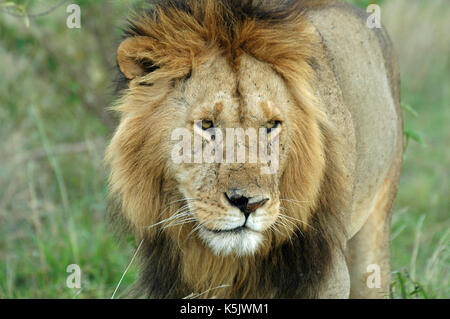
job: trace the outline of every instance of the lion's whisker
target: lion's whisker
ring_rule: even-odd
[[[186,239],[185,238],[185,243],[188,240],[191,235],[200,229],[201,229],[201,228],[203,225],[199,223],[196,227],[194,227],[188,235]]]
[[[175,212],[172,216],[176,214],[180,211],[190,206],[188,205],[190,204],[186,204],[182,206],[177,210]],[[158,217],[160,217],[171,207],[169,206],[165,207],[160,213],[159,211]]]
[[[167,222],[173,221],[173,220],[183,216],[189,215],[191,213],[182,211],[169,217],[152,225],[146,226],[144,227],[148,229],[149,229],[159,225],[163,224]]]
[[[283,235],[283,233],[281,233],[281,231],[276,227],[276,223],[269,226],[271,227],[269,227],[272,231],[276,232],[275,231],[279,233],[281,235]]]
[[[166,204],[167,205],[159,214],[160,217],[165,211],[170,208],[170,206],[176,203],[184,201],[190,201],[201,200],[198,198],[189,198],[185,197],[187,198],[183,198],[176,200],[175,200]],[[187,204],[182,207],[188,206],[190,204]]]
[[[174,223],[180,222],[180,221],[188,218],[192,218],[192,211],[188,208],[190,207],[185,207],[182,211],[181,209],[174,215],[172,215],[173,218],[166,220],[170,223],[164,227],[172,225]],[[182,220],[179,220],[180,219]]]
[[[177,222],[171,223],[163,227],[163,229],[166,229],[170,227],[183,225],[186,224],[191,223],[196,221],[196,219],[191,217],[190,218],[186,218],[181,220]]]
[[[304,235],[300,227],[297,225],[292,221],[286,218],[288,216],[281,214],[279,216],[281,220],[282,220],[289,223],[291,225],[300,232],[300,233],[304,238]],[[281,222],[286,227],[287,225],[285,223]],[[295,232],[293,233],[298,236]]]
[[[290,237],[288,231],[293,227],[290,227],[286,224],[282,218],[279,219],[278,220],[277,218],[276,223],[278,223],[284,227],[285,228],[287,237]],[[282,217],[281,215],[280,217]],[[295,235],[295,232],[294,233]]]
[[[308,223],[300,219],[280,213],[278,214],[285,218],[293,220],[301,223],[308,227],[309,227],[314,230],[317,231],[315,228]],[[285,208],[282,209],[286,210]],[[282,208],[281,206],[280,208]]]
[[[289,238],[290,243],[292,244],[292,240],[291,236],[289,236],[288,230],[286,226],[286,225],[281,222],[279,221],[281,220],[276,220],[274,226],[277,227],[279,225],[284,226],[285,231],[283,234],[280,230],[279,232],[281,235],[285,235],[288,239]]]

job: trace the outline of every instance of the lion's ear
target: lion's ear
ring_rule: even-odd
[[[142,36],[138,36],[125,39],[120,45],[117,51],[117,62],[121,71],[127,79],[131,80],[137,77],[139,77],[152,72],[159,68],[152,61],[152,53],[154,49],[152,46],[152,42],[150,38]]]

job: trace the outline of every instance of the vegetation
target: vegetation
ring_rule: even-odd
[[[117,119],[105,109],[113,103],[115,52],[126,17],[139,0],[115,1],[77,1],[81,8],[81,29],[66,28],[66,1],[22,0],[0,0],[0,72],[2,76],[0,88],[0,156],[3,160],[0,171],[0,298],[110,298],[132,257],[137,244],[132,241],[117,241],[106,219],[106,171],[103,165],[103,151]],[[402,95],[405,120],[405,139],[410,140],[405,156],[404,168],[392,224],[392,259],[393,269],[392,298],[449,298],[449,222],[450,199],[449,193],[450,141],[450,51],[450,4],[445,0],[424,1],[416,0],[366,1],[353,0],[354,4],[364,7],[373,2],[381,5],[383,22],[390,33],[400,58],[402,74]],[[82,289],[69,289],[66,285],[66,266],[77,263],[82,268]],[[136,277],[136,268],[134,263],[124,277],[116,297],[123,296]]]

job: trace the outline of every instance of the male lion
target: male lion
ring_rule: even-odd
[[[136,293],[153,298],[178,298],[198,293],[201,297],[238,298],[310,298],[385,297],[388,291],[390,272],[389,237],[392,204],[398,187],[402,158],[402,123],[399,88],[399,74],[391,43],[384,29],[366,28],[367,14],[353,7],[336,1],[173,0],[153,2],[152,10],[132,19],[125,38],[118,48],[117,61],[125,83],[117,108],[121,115],[121,121],[108,148],[106,159],[110,167],[110,197],[138,240],[143,266]],[[278,141],[278,170],[270,174],[261,174],[262,162],[174,162],[173,153],[180,140],[173,140],[173,132],[182,127],[194,136],[203,135],[200,150],[215,141],[208,129],[242,128],[267,129],[268,144]],[[250,137],[232,144],[250,149]]]

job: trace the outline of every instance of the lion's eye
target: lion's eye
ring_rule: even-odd
[[[214,123],[212,121],[208,120],[204,120],[203,119],[202,124],[201,126],[203,130],[207,130],[213,127],[214,127]]]
[[[272,120],[267,123],[265,127],[266,127],[268,133],[270,133],[272,130],[278,128],[281,123],[281,122],[276,120]]]

